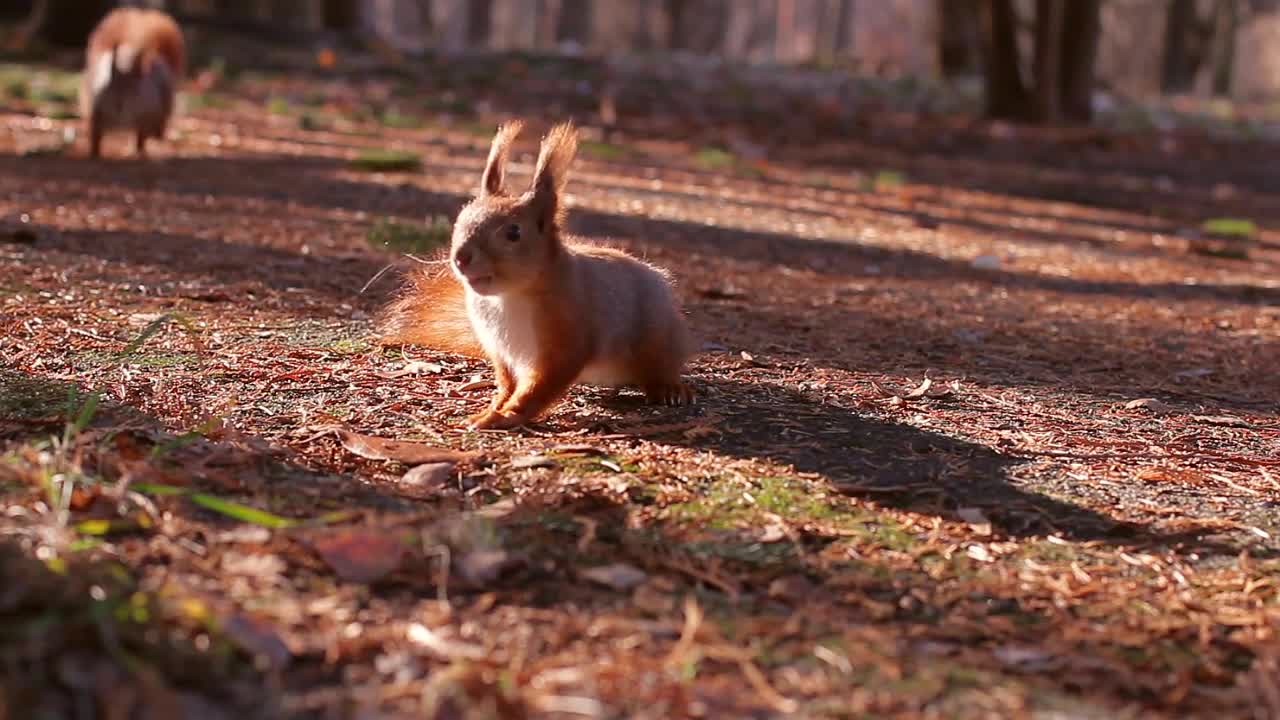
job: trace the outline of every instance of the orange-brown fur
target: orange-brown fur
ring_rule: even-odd
[[[476,358],[485,358],[485,352],[473,335],[465,303],[465,289],[443,264],[435,263],[411,273],[407,287],[384,311],[379,321],[379,337],[382,344],[393,345],[413,344]],[[441,263],[448,262],[447,256]]]
[[[101,137],[107,128],[97,109],[100,93],[92,85],[92,71],[101,56],[109,53],[128,52],[133,54],[134,72],[143,77],[151,76],[157,63],[165,63],[169,81],[165,86],[165,97],[155,119],[144,126],[140,122],[135,128],[138,154],[145,154],[145,142],[148,137],[162,137],[173,109],[175,88],[186,72],[186,49],[182,31],[172,17],[158,10],[125,7],[113,10],[101,21],[90,36],[86,50],[81,90],[82,115],[86,121],[91,144],[90,155],[99,156]]]
[[[693,392],[680,375],[692,349],[691,338],[665,273],[619,250],[595,246],[563,236],[563,190],[576,149],[576,131],[568,124],[555,127],[543,141],[530,190],[520,196],[505,192],[505,161],[520,124],[503,125],[494,139],[477,196],[458,214],[450,256],[452,276],[439,272],[416,274],[405,293],[391,305],[382,326],[384,342],[407,342],[470,355],[479,348],[494,364],[496,392],[488,408],[470,418],[471,427],[501,429],[517,427],[539,416],[577,382],[639,385],[651,402],[676,405],[693,401]]]

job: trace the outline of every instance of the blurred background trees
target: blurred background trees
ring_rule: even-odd
[[[886,78],[902,77],[982,82],[989,116],[1027,122],[1088,122],[1098,89],[1140,96],[1159,92],[1256,98],[1280,95],[1280,0],[149,0],[129,3],[164,7],[188,24],[206,23],[292,34],[311,32],[377,41],[405,53],[498,50],[625,55],[666,52],[743,62],[833,69]],[[0,13],[27,17],[26,33],[59,45],[81,44],[95,21],[114,4],[111,0],[10,0]]]

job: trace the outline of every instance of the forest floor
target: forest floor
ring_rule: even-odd
[[[371,322],[397,281],[382,269],[447,241],[449,219],[476,185],[490,131],[511,111],[532,119],[512,172],[526,178],[537,136],[582,93],[545,85],[540,103],[494,90],[484,102],[325,73],[202,75],[168,141],[139,161],[118,137],[101,161],[88,161],[61,75],[40,66],[5,65],[0,137],[0,718],[422,717],[1209,718],[1280,716],[1280,147],[1186,131],[1030,131],[924,114],[859,116],[857,128],[787,143],[761,130],[796,119],[756,113],[754,127],[708,122],[685,133],[658,107],[649,133],[622,108],[612,133],[583,120],[588,137],[570,183],[572,229],[671,267],[704,350],[688,370],[702,400],[691,409],[648,409],[634,393],[580,387],[546,420],[514,433],[463,432],[458,421],[488,401],[487,367],[459,357],[377,345]],[[437,76],[479,83],[484,71]]]

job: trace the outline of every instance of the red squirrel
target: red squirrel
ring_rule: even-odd
[[[564,232],[564,187],[577,147],[577,132],[570,123],[555,126],[542,141],[530,189],[519,195],[508,193],[505,172],[507,155],[523,124],[515,120],[500,127],[493,140],[477,194],[459,213],[453,231],[447,271],[425,269],[414,274],[405,292],[388,307],[380,326],[384,344],[421,344],[435,349],[488,358],[494,368],[496,391],[487,409],[467,419],[473,429],[511,429],[534,420],[557,401],[576,383],[640,386],[650,403],[677,405],[693,403],[694,391],[680,376],[694,343],[667,273],[620,250],[591,245]]]
[[[89,38],[80,95],[82,117],[86,118],[91,157],[99,158],[102,138],[108,130],[131,129],[135,134],[137,156],[146,156],[145,145],[149,138],[163,139],[174,105],[177,85],[185,73],[186,53],[182,32],[172,17],[161,11],[126,7],[113,10],[99,23]]]

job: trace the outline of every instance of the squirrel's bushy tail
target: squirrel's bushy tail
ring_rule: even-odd
[[[434,266],[412,272],[401,295],[390,303],[378,321],[379,341],[385,345],[415,344],[437,350],[475,357],[484,357],[484,353],[472,330],[465,303],[465,292],[459,281],[446,270]]]

